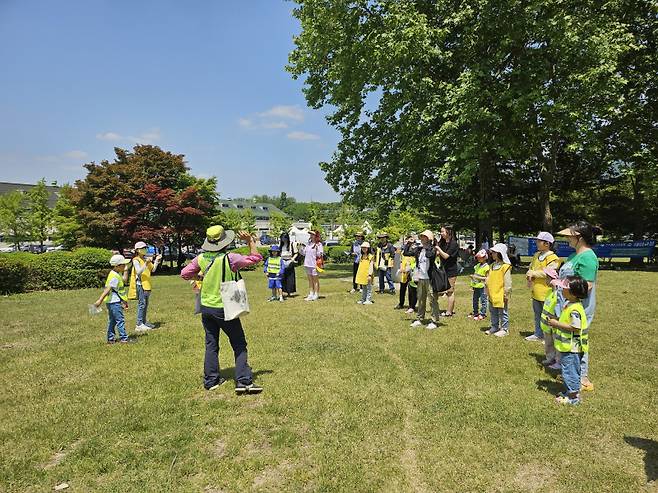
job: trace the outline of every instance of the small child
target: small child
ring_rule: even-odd
[[[158,254],[153,261],[146,256],[147,252],[147,243],[140,241],[134,245],[135,255],[132,260],[132,268],[130,274],[130,282],[128,292],[128,300],[138,300],[137,317],[135,332],[137,333],[144,332],[155,329],[155,326],[147,321],[147,312],[149,305],[152,290],[151,279],[151,274],[156,271],[163,256]]]
[[[581,378],[581,364],[584,354],[588,353],[588,322],[581,300],[586,298],[589,290],[587,281],[578,276],[570,276],[565,279],[556,282],[558,288],[562,288],[562,292],[566,303],[562,310],[559,319],[552,318],[548,320],[548,324],[553,328],[553,336],[555,348],[560,354],[560,364],[566,392],[559,394],[556,398],[556,403],[563,404],[576,405],[580,403]]]
[[[488,299],[485,285],[490,268],[489,264],[487,263],[488,255],[486,251],[482,249],[475,256],[477,263],[474,269],[474,274],[471,275],[470,285],[473,291],[473,309],[472,313],[468,315],[468,318],[478,321],[486,318]]]
[[[121,343],[128,343],[129,341],[125,328],[124,309],[128,309],[127,296],[127,291],[125,285],[124,273],[126,264],[130,264],[130,260],[121,255],[112,255],[110,261],[111,269],[107,277],[104,290],[99,298],[94,304],[97,309],[111,292],[112,293],[107,303],[108,314],[107,343],[112,344],[116,342],[115,337],[115,325],[119,333]]]
[[[500,243],[496,243],[491,249],[491,255],[494,262],[491,266],[487,279],[486,284],[490,307],[491,315],[491,328],[484,333],[487,335],[493,334],[498,337],[504,337],[508,335],[509,331],[509,317],[508,304],[511,296],[512,286],[511,272],[512,268],[507,252],[507,245]]]
[[[402,250],[400,268],[397,273],[400,279],[400,285],[399,302],[395,309],[404,309],[406,291],[408,291],[409,307],[406,312],[410,314],[415,312],[417,301],[417,288],[412,275],[416,267],[415,248],[415,239],[413,235],[409,235],[406,239],[405,244]]]
[[[280,247],[277,245],[272,245],[269,251],[270,255],[266,260],[264,264],[264,272],[268,280],[268,286],[272,295],[268,301],[276,301],[283,302],[284,300],[282,290],[282,279],[285,267],[285,265],[280,255]]]
[[[361,300],[357,301],[358,304],[369,305],[373,304],[372,299],[373,284],[374,264],[374,256],[370,251],[370,246],[369,242],[365,241],[361,245],[361,256],[356,277],[356,283],[361,286],[362,295]]]
[[[544,338],[545,360],[542,361],[542,364],[553,370],[560,370],[559,352],[555,351],[552,328],[548,323],[549,319],[556,318],[556,306],[558,302],[556,283],[559,283],[559,274],[555,268],[548,267],[543,269],[545,276],[545,282],[554,289],[547,293],[542,310],[540,323]]]

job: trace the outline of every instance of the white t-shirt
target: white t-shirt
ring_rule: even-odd
[[[112,276],[110,280],[109,281],[109,286],[114,289],[118,291],[119,284],[119,280],[117,276]],[[120,297],[117,295],[115,291],[111,291],[110,294],[109,301],[106,302],[109,303],[117,303],[121,301]]]
[[[428,275],[429,267],[429,260],[426,256],[426,252],[424,246],[420,251],[419,255],[417,268],[418,272],[417,278],[420,280],[425,280],[429,279],[429,273]]]

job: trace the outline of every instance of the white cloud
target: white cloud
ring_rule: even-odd
[[[287,138],[293,140],[306,141],[315,140],[319,140],[320,136],[302,131],[294,131],[287,134]]]
[[[302,109],[298,105],[292,106],[281,105],[277,105],[264,112],[263,112],[258,115],[262,118],[278,118],[295,120],[300,122],[304,120],[304,114]]]
[[[278,122],[266,122],[262,124],[262,127],[268,129],[283,129],[288,128],[288,124],[286,122],[280,121],[276,121]]]
[[[124,136],[115,132],[104,132],[96,135],[96,139],[107,141],[124,141],[142,144],[153,144],[161,139],[161,132],[159,128],[154,128],[135,136]]]
[[[249,128],[253,125],[253,121],[251,119],[247,118],[239,118],[238,123],[241,127],[245,128]]]
[[[100,133],[96,135],[96,138],[100,140],[110,141],[114,141],[123,140],[122,136],[114,132],[103,132],[105,133]]]
[[[71,159],[80,160],[84,159],[88,157],[88,153],[84,151],[78,150],[73,150],[64,154],[65,157]]]

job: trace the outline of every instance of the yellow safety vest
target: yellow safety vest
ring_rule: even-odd
[[[588,353],[588,324],[586,315],[583,306],[581,302],[574,302],[567,305],[563,310],[560,316],[559,321],[570,325],[572,312],[576,311],[580,314],[581,324],[580,332],[575,332],[565,331],[557,327],[553,327],[553,336],[555,349],[560,352],[583,353]]]
[[[137,299],[136,278],[136,272],[133,263],[132,265],[130,276],[129,288],[128,293],[128,299],[132,300]],[[147,265],[140,277],[143,290],[150,291],[152,290],[151,279],[151,270]],[[132,261],[137,260],[141,267],[147,263],[147,262],[139,257],[134,257]]]
[[[541,317],[540,324],[542,330],[545,334],[549,334],[553,332],[553,329],[548,323],[549,318],[554,318],[555,314],[555,310],[558,302],[557,292],[552,290],[551,290],[544,301]]]
[[[547,252],[538,252],[534,255],[530,265],[529,270],[538,271],[542,271],[550,264],[556,261],[559,261],[559,257],[551,251]],[[552,290],[550,286],[546,285],[545,279],[541,278],[532,278],[532,298],[538,301],[544,301],[550,290]],[[545,254],[543,260],[540,260],[540,256]]]
[[[226,254],[219,254],[211,252],[206,252],[197,257],[201,273],[205,272],[201,286],[201,305],[206,307],[215,308],[223,308],[223,303],[221,293],[221,284],[223,281],[234,280],[233,273],[230,268]]]
[[[123,276],[115,271],[111,269],[106,279],[105,288],[110,287],[110,282],[112,278],[118,278],[118,285],[116,289],[112,288],[112,292],[117,294],[122,301],[127,301],[127,295],[124,281],[123,280]]]
[[[400,282],[405,283],[409,282],[411,279],[411,274],[416,267],[416,260],[414,256],[405,256],[403,255],[401,260],[400,269]],[[412,270],[408,273],[407,271],[408,266]]]
[[[361,256],[359,263],[356,277],[355,282],[360,285],[365,285],[369,284],[368,276],[373,275],[371,268],[373,259],[373,254],[367,254]]]
[[[273,274],[277,275],[280,273],[281,269],[281,257],[269,257],[267,260],[267,273],[269,274]]]
[[[483,265],[479,263],[475,265],[474,274],[479,276],[486,277],[488,272],[489,272],[490,268],[489,264],[485,262]],[[477,281],[471,280],[469,285],[473,288],[484,288],[485,285],[484,281]]]
[[[384,265],[388,268],[393,267],[394,263],[394,256],[387,252],[383,254]],[[378,246],[376,249],[375,262],[375,266],[378,270],[380,265],[380,260],[382,256],[382,247]]]
[[[504,280],[505,274],[513,267],[509,264],[504,263],[497,267],[492,266],[489,272],[486,284],[487,288],[490,305],[495,308],[504,308]]]

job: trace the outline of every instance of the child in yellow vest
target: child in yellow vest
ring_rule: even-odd
[[[556,403],[563,404],[576,405],[580,403],[581,378],[581,364],[583,356],[588,352],[588,322],[581,300],[587,298],[589,289],[587,281],[578,276],[570,276],[557,282],[557,286],[561,289],[566,302],[562,309],[559,319],[553,318],[549,319],[548,323],[553,329],[553,333],[555,349],[560,353],[560,364],[566,392],[559,394],[556,398]]]
[[[147,313],[152,289],[151,280],[151,274],[156,271],[162,257],[159,254],[154,261],[146,258],[147,248],[146,242],[140,241],[134,245],[135,256],[132,260],[132,268],[130,274],[130,283],[128,293],[128,299],[138,299],[136,327],[135,330],[137,333],[152,330],[155,326],[147,322]]]
[[[373,304],[372,300],[373,280],[375,265],[374,256],[370,251],[370,243],[366,241],[361,244],[361,257],[356,276],[356,283],[361,286],[362,295],[361,300],[357,301],[358,304],[369,305]]]
[[[526,275],[527,282],[532,291],[532,302],[534,317],[534,333],[526,337],[525,340],[530,341],[541,341],[543,338],[543,332],[541,329],[541,315],[545,300],[550,290],[550,288],[545,281],[545,276],[544,269],[549,268],[558,269],[559,265],[559,257],[551,250],[554,242],[554,238],[550,233],[541,231],[535,238],[537,247],[537,251],[533,257]]]
[[[559,274],[557,270],[553,268],[545,268],[544,271],[546,284],[551,287],[546,296],[542,309],[540,326],[543,333],[545,358],[541,363],[552,370],[560,370],[560,360],[559,362],[560,353],[555,350],[553,338],[553,329],[548,323],[549,319],[553,318],[557,318],[556,313],[556,307],[558,303],[558,296],[556,284],[559,282]]]
[[[491,254],[494,261],[490,268],[486,283],[487,291],[491,314],[491,328],[484,333],[487,335],[493,334],[498,337],[503,337],[508,335],[509,331],[509,317],[508,304],[511,296],[512,286],[511,270],[512,268],[507,252],[507,245],[500,243],[496,243],[491,249]]]
[[[270,302],[275,301],[283,302],[284,301],[282,289],[282,279],[285,266],[280,255],[280,248],[277,244],[270,247],[270,254],[264,264],[264,271],[265,275],[268,280],[268,288],[271,289],[271,296],[268,301]]]
[[[489,264],[487,263],[488,255],[486,251],[482,249],[474,256],[478,263],[475,265],[474,272],[471,276],[470,286],[473,292],[473,309],[472,313],[468,315],[468,318],[478,321],[486,318],[488,299],[485,285],[490,268]]]
[[[99,298],[94,304],[97,309],[110,294],[107,304],[108,314],[107,343],[112,344],[116,342],[115,326],[118,331],[121,343],[128,343],[129,341],[125,328],[124,308],[128,307],[126,290],[125,285],[124,273],[126,264],[130,263],[130,259],[126,259],[121,255],[113,255],[110,260],[111,269],[106,279],[105,288]]]

